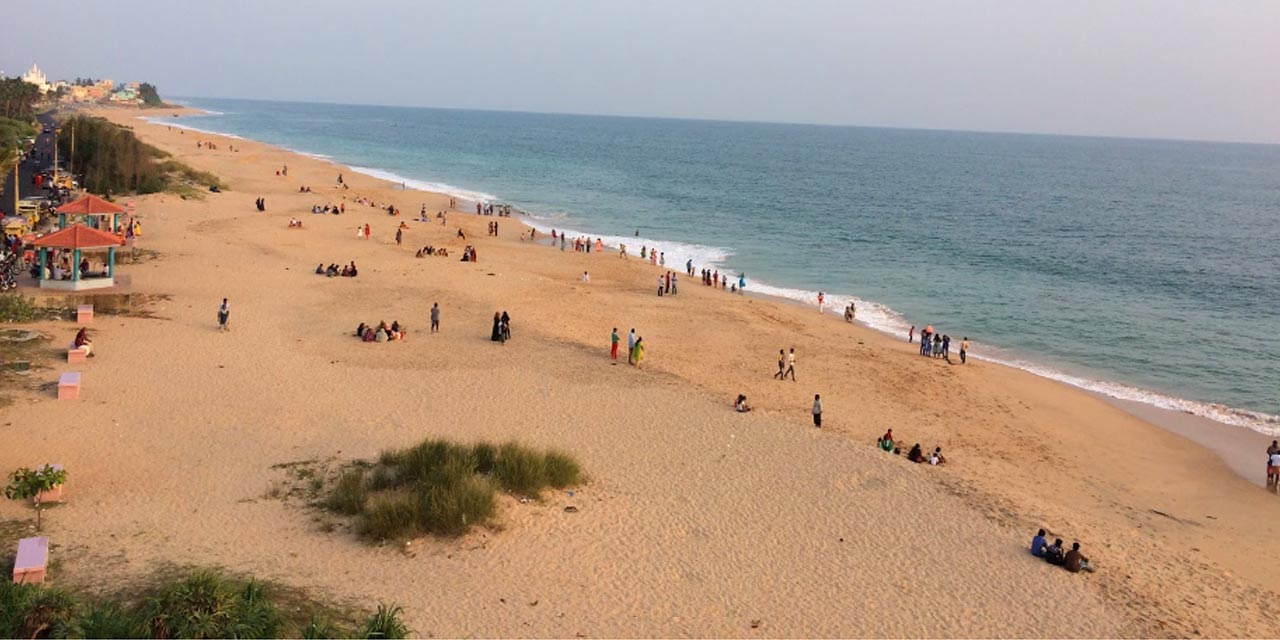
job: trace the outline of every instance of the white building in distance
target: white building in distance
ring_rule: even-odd
[[[42,93],[48,91],[49,87],[45,74],[39,69],[37,65],[33,63],[33,67],[20,77],[22,81],[38,86]]]

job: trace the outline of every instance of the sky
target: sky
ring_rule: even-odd
[[[41,18],[7,30],[0,42],[0,70],[16,76],[37,61],[51,78],[97,77],[153,82],[164,95],[552,112],[1280,143],[1280,0],[1041,0],[891,1],[558,0],[439,2],[424,0],[167,0],[61,0]]]

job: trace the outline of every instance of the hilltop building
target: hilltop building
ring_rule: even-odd
[[[33,67],[20,77],[22,81],[36,85],[42,93],[47,92],[50,87],[44,72],[39,69],[37,64],[33,63]]]

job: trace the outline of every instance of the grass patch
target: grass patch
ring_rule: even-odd
[[[0,322],[9,323],[15,323],[30,322],[44,318],[48,315],[45,309],[35,305],[34,299],[17,293],[0,294]]]
[[[356,530],[364,537],[374,540],[398,539],[426,534],[446,536],[462,536],[473,527],[488,525],[497,514],[497,491],[537,499],[547,487],[562,488],[579,484],[584,480],[581,466],[564,452],[535,450],[516,443],[460,445],[444,440],[427,440],[414,447],[384,452],[374,465],[351,466],[339,476],[321,504],[329,510],[356,518]]]
[[[364,616],[344,614],[287,588],[231,577],[213,570],[195,570],[178,577],[166,579],[132,598],[97,600],[45,585],[0,583],[0,637],[43,638],[56,637],[89,638],[403,638],[412,633],[402,620],[403,612],[399,606],[380,604],[375,612]]]

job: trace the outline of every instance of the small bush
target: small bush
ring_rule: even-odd
[[[136,615],[113,602],[87,606],[59,635],[74,638],[128,639],[148,637]]]
[[[364,638],[377,639],[399,640],[407,637],[411,631],[401,619],[402,611],[401,607],[394,605],[389,606],[380,604],[377,611],[367,621],[360,633]]]
[[[13,584],[7,579],[0,583],[0,638],[47,638],[52,636],[57,629],[65,628],[73,619],[75,611],[74,598],[67,592],[57,588],[28,584]]]
[[[382,498],[374,501],[361,513],[358,523],[358,532],[367,537],[380,540],[400,538],[413,532],[418,522],[416,506],[413,501],[398,496]]]
[[[33,298],[29,298],[17,293],[0,294],[0,322],[14,323],[23,322],[30,322],[42,317],[39,308],[35,306]]]
[[[567,454],[559,451],[550,451],[545,456],[547,479],[550,486],[559,489],[577,485],[582,482],[582,471],[577,461]]]
[[[361,512],[364,508],[366,497],[364,474],[358,470],[349,470],[341,475],[324,503],[328,508],[339,513],[350,515],[354,515]]]
[[[505,491],[515,494],[530,497],[537,497],[543,489],[549,485],[545,455],[514,443],[505,443],[499,450],[499,454],[494,471],[494,475]]]
[[[583,475],[579,464],[567,454],[558,451],[542,452],[510,442],[499,447],[484,442],[469,446],[431,438],[409,449],[384,451],[368,471],[352,470],[340,476],[324,501],[326,507],[336,512],[357,516],[357,531],[368,539],[383,540],[426,534],[453,536],[465,534],[471,527],[487,524],[497,513],[496,490],[536,499],[547,486],[560,488],[580,484]]]

